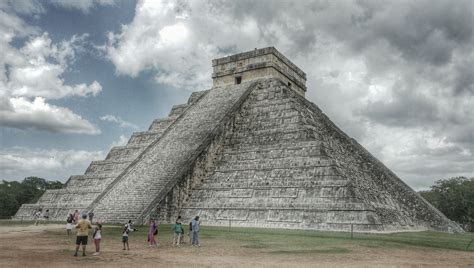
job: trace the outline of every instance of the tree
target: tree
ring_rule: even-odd
[[[424,191],[420,192],[421,195],[450,219],[459,223],[468,231],[474,231],[474,178],[458,177],[436,181],[435,185],[433,185],[429,191]]]
[[[17,181],[11,181],[11,182],[3,180],[0,184],[0,218],[8,218],[14,215],[21,205],[27,203],[35,203],[47,189],[59,189],[63,187],[63,183],[56,181],[46,181],[45,179],[36,177],[26,177],[21,183]]]
[[[18,203],[14,197],[15,196],[13,196],[7,192],[0,190],[0,218],[8,218],[12,215],[17,211],[19,207]]]

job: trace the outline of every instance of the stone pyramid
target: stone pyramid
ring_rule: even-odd
[[[213,89],[193,93],[186,104],[175,105],[167,118],[154,120],[148,131],[133,134],[127,145],[112,148],[105,160],[92,162],[84,175],[71,176],[63,189],[46,191],[37,203],[22,205],[15,218],[29,218],[37,208],[50,209],[51,219],[63,220],[72,210],[93,211],[98,219],[112,223],[122,223],[130,219],[141,222],[158,217],[163,222],[173,222],[179,214],[187,221],[198,214],[205,225],[215,225],[349,231],[352,225],[355,231],[391,231],[418,230],[463,231],[458,225],[448,219],[408,186],[353,139],[340,130],[316,105],[305,99],[306,74],[273,47],[269,47],[213,60]]]

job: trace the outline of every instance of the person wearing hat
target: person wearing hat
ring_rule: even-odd
[[[87,216],[86,214],[82,214],[82,219],[80,220],[79,221],[75,227],[77,230],[76,244],[76,248],[74,256],[78,256],[78,251],[81,244],[82,244],[82,256],[86,256],[86,248],[88,240],[88,235],[89,229],[92,229],[91,221],[87,220]]]

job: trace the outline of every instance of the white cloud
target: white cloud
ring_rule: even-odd
[[[43,177],[47,179],[57,179],[65,182],[71,174],[83,174],[85,170],[92,160],[97,160],[104,159],[105,153],[102,151],[68,150],[59,150],[53,149],[49,150],[43,149],[30,149],[22,147],[16,147],[8,150],[4,149],[0,150],[0,176],[4,179],[20,179],[29,176],[36,176]]]
[[[19,97],[42,97],[50,99],[58,99],[71,96],[80,96],[84,97],[97,95],[103,88],[97,81],[93,81],[90,85],[80,84],[71,86],[65,84],[61,77],[68,67],[75,59],[75,53],[87,37],[87,35],[79,36],[73,36],[69,41],[63,41],[59,44],[53,44],[47,33],[32,38],[19,50],[8,46],[7,49],[10,52],[5,59],[4,64],[8,70],[8,74],[3,81],[5,88],[12,96]]]
[[[117,116],[109,115],[105,115],[99,118],[103,121],[116,123],[122,128],[127,128],[138,129],[138,126],[132,123],[128,122]]]
[[[67,9],[75,9],[79,10],[84,13],[88,13],[90,10],[96,6],[101,6],[112,5],[116,2],[113,0],[62,0],[53,0],[50,2],[60,7]]]
[[[67,108],[49,104],[47,100],[71,97],[88,97],[95,96],[102,91],[102,87],[97,81],[93,81],[89,84],[83,83],[68,85],[63,76],[73,64],[78,54],[82,52],[89,36],[85,34],[79,36],[75,35],[69,39],[54,43],[46,32],[41,34],[38,28],[27,25],[15,12],[26,14],[41,13],[45,11],[38,2],[32,1],[19,4],[14,1],[9,2],[0,4],[0,49],[2,53],[0,57],[0,126],[28,130],[38,130],[54,132],[90,134],[99,134],[100,130],[88,121]],[[28,37],[21,48],[17,48],[11,44],[15,37]],[[8,15],[4,10],[9,11]]]
[[[21,97],[19,98],[10,98],[0,104],[0,123],[2,126],[26,130],[38,130],[52,132],[77,133],[82,134],[100,134],[101,132],[98,128],[80,116],[65,108],[52,105],[46,103],[43,97],[37,97],[32,101]]]

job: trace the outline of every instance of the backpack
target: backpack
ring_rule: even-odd
[[[189,225],[189,231],[192,231],[192,222],[190,222]]]

